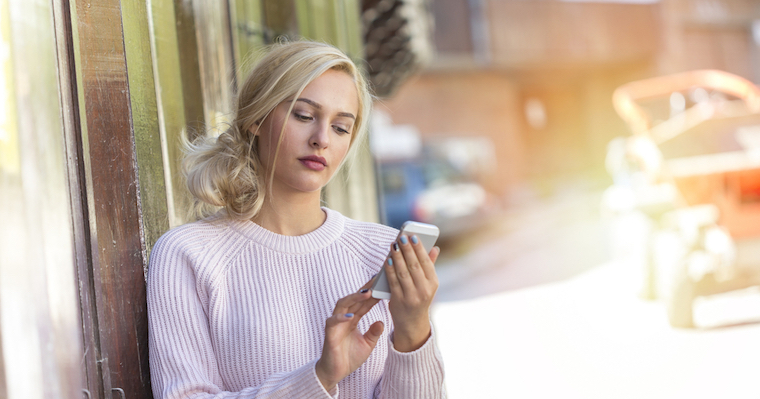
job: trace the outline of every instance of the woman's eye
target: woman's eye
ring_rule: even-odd
[[[313,119],[311,116],[301,114],[297,113],[294,113],[295,117],[299,120],[304,121],[309,121]]]
[[[348,134],[349,132],[349,131],[339,126],[333,125],[333,128],[340,134]]]

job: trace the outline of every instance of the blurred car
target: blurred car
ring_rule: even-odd
[[[483,223],[487,207],[487,192],[479,183],[469,181],[450,164],[444,160],[427,157],[409,159],[400,159],[381,162],[379,166],[380,181],[382,186],[382,199],[387,225],[399,228],[405,221],[410,220],[434,224],[439,227],[442,239],[460,234]]]
[[[640,241],[644,255],[638,258],[644,270],[644,292],[647,297],[664,299],[667,307],[669,323],[676,327],[694,327],[693,306],[695,298],[760,285],[760,89],[745,79],[721,71],[708,70],[690,72],[633,82],[618,88],[613,98],[616,110],[632,129],[633,136],[609,146],[607,167],[616,182],[605,194],[605,208],[621,217],[637,214],[644,216],[646,228],[637,230],[647,237]]]

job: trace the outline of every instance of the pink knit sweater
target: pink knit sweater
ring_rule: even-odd
[[[172,229],[159,239],[152,252],[148,277],[149,342],[152,386],[155,399],[211,398],[444,398],[442,359],[432,336],[418,351],[403,353],[394,350],[389,334],[393,326],[386,300],[379,303],[358,323],[362,333],[375,321],[382,320],[386,326],[384,335],[366,362],[328,393],[319,382],[315,372],[315,363],[320,356],[324,338],[324,326],[338,299],[356,291],[379,270],[398,231],[385,226],[351,220],[336,211],[323,208],[327,215],[325,223],[313,232],[300,236],[284,236],[273,233],[250,221],[235,221],[218,216]]]

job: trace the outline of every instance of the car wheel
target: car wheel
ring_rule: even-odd
[[[688,275],[687,270],[688,266],[685,261],[682,266],[677,268],[673,277],[666,304],[669,322],[671,326],[678,328],[694,328],[693,309],[693,303],[696,296],[696,284]]]

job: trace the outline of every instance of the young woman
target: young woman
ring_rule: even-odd
[[[385,226],[351,220],[337,212],[321,206],[320,191],[351,156],[366,129],[371,103],[366,81],[349,58],[331,46],[310,41],[275,45],[254,69],[240,91],[235,118],[230,128],[218,137],[193,144],[186,158],[188,186],[198,204],[222,209],[197,222],[173,229],[160,238],[152,252],[148,280],[149,338],[152,385],[155,398],[444,398],[442,359],[434,343],[428,310],[438,285],[433,265],[440,251],[436,247],[427,254],[415,236],[396,239],[397,231]],[[386,268],[393,298],[388,302],[371,298],[369,287],[382,266]],[[384,260],[391,249],[391,261]]]

